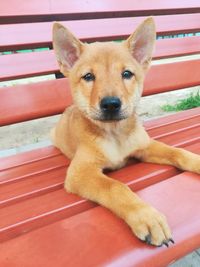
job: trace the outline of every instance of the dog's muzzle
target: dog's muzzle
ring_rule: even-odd
[[[100,104],[100,108],[102,116],[101,115],[101,119],[102,121],[106,121],[121,120],[122,119],[120,113],[121,108],[122,104],[120,99],[117,97],[105,97],[101,100]]]

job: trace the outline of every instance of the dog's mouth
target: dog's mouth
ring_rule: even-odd
[[[91,117],[94,120],[99,121],[107,123],[111,122],[115,122],[127,119],[129,117],[127,113],[125,111],[109,112],[96,111],[94,112],[93,113]]]
[[[103,116],[92,118],[95,120],[97,120],[103,122],[115,122],[123,120],[127,118],[127,116],[121,115],[114,115],[108,114],[106,115],[101,115]]]

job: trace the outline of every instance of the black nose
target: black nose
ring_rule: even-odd
[[[120,110],[121,106],[121,100],[117,97],[105,97],[101,100],[100,104],[100,108],[105,112],[116,112]]]

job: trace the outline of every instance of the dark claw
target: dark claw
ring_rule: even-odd
[[[169,242],[170,242],[174,244],[176,242],[171,238],[170,237]]]
[[[150,245],[151,243],[151,234],[148,234],[145,238],[145,242]]]
[[[163,241],[163,244],[167,247],[169,247],[169,245],[167,241]]]

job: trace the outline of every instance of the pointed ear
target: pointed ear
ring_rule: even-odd
[[[56,56],[58,62],[60,67],[60,71],[65,75],[67,75],[69,70],[71,69],[80,56],[83,45],[83,43],[76,38],[69,30],[59,23],[55,22],[53,25],[53,46]]]
[[[136,30],[125,42],[132,55],[142,66],[145,71],[149,68],[151,62],[152,54],[154,49],[156,37],[156,32],[155,25],[154,21],[152,17],[150,17],[145,20],[139,26]]]

